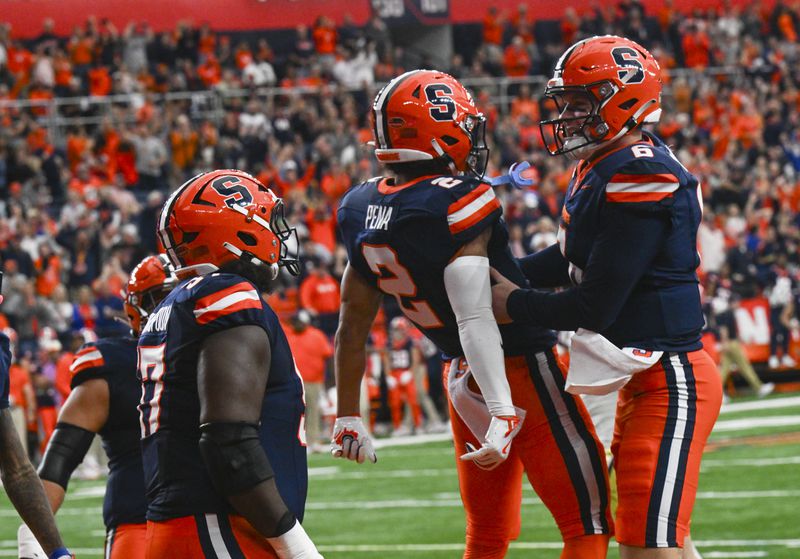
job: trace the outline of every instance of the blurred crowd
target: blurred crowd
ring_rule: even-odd
[[[299,228],[304,266],[300,278],[285,277],[269,302],[297,335],[312,327],[330,341],[338,321],[339,283],[347,258],[335,229],[337,202],[350,185],[380,173],[366,144],[370,139],[369,106],[378,85],[403,71],[426,63],[424,57],[394,45],[388,27],[377,17],[360,28],[347,18],[338,25],[322,15],[309,27],[297,27],[292,49],[273,50],[266,38],[245,40],[181,22],[173,32],[155,33],[145,23],[132,23],[123,30],[91,18],[68,37],[56,36],[48,19],[36,40],[19,41],[8,26],[0,25],[0,255],[5,276],[0,324],[16,340],[15,401],[26,410],[31,430],[47,432],[69,387],[69,363],[77,346],[96,337],[125,333],[120,293],[134,264],[156,250],[155,221],[166,194],[195,173],[216,168],[243,168],[285,197],[289,220]],[[605,33],[625,34],[650,48],[664,68],[664,115],[656,130],[673,148],[679,159],[701,180],[705,211],[699,237],[708,326],[723,346],[738,335],[729,318],[740,300],[763,295],[769,299],[772,339],[769,367],[794,367],[788,343],[797,326],[798,280],[800,276],[800,75],[797,10],[777,1],[767,10],[758,3],[681,14],[667,3],[658,13],[647,13],[637,1],[627,1],[580,13],[568,7],[559,22],[534,22],[525,5],[509,15],[491,7],[480,27],[484,43],[454,56],[447,70],[460,78],[546,75],[564,48],[581,37]],[[555,107],[540,98],[541,88],[519,80],[508,103],[487,86],[474,88],[476,102],[489,120],[490,174],[499,174],[513,162],[527,160],[534,166],[536,185],[527,191],[501,191],[513,252],[519,257],[553,243],[571,162],[545,154],[537,122],[552,115]],[[380,357],[390,343],[387,326],[399,311],[389,301],[373,331],[372,392],[388,418],[387,375]],[[100,113],[95,102],[75,103],[58,109],[75,124],[56,137],[48,124],[48,104],[6,105],[3,100],[37,100],[116,95],[110,111]],[[160,93],[211,90],[245,93],[224,98],[219,121],[200,111],[192,97],[164,102]],[[432,410],[444,411],[433,352],[418,336],[410,335],[431,364],[424,384],[433,401],[424,414],[434,429],[440,425]],[[311,382],[330,386],[329,353],[310,337],[306,346],[319,349]],[[410,428],[420,428],[418,411],[414,415]]]

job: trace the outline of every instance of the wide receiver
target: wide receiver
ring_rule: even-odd
[[[498,328],[491,312],[490,265],[524,283],[525,279],[507,247],[508,237],[499,202],[490,186],[481,180],[485,165],[484,120],[463,85],[442,72],[417,70],[396,77],[377,95],[373,107],[375,154],[394,177],[373,179],[351,188],[339,206],[338,221],[349,258],[342,282],[342,308],[335,349],[338,407],[332,447],[333,454],[355,460],[377,459],[358,412],[359,389],[364,369],[365,341],[384,293],[395,297],[404,314],[440,348],[446,359],[443,374],[450,402],[460,487],[467,518],[465,558],[491,559],[504,557],[510,541],[519,535],[522,477],[524,472],[555,518],[565,543],[562,558],[605,558],[611,524],[608,508],[608,483],[601,448],[581,401],[564,391],[564,375],[553,352],[554,334],[541,327]]]
[[[533,286],[573,286],[558,293],[519,288],[495,273],[494,306],[499,320],[513,319],[517,325],[532,324],[563,330],[585,329],[573,338],[571,361],[605,363],[605,378],[591,378],[594,367],[570,369],[570,382],[583,386],[603,385],[613,390],[630,378],[620,392],[612,450],[617,474],[618,500],[616,531],[622,558],[678,559],[687,534],[696,493],[702,452],[721,406],[719,375],[711,358],[701,349],[700,334],[703,323],[697,277],[696,233],[703,213],[698,182],[655,135],[641,130],[642,123],[657,122],[661,112],[661,69],[651,54],[637,43],[620,37],[602,36],[583,40],[570,47],[560,58],[545,91],[561,111],[558,118],[540,123],[551,155],[563,154],[578,160],[562,212],[558,243],[528,258],[521,264]],[[576,351],[576,341],[582,336],[594,341]]]
[[[103,517],[106,530],[104,557],[110,559],[144,559],[146,528],[145,518],[146,508],[138,412],[137,408],[141,394],[141,384],[137,377],[137,337],[149,314],[177,283],[172,267],[165,255],[145,257],[132,272],[125,295],[125,310],[130,323],[133,336],[106,338],[84,346],[79,350],[70,368],[72,390],[60,411],[56,428],[49,442],[39,469],[39,474],[54,513],[62,506],[71,475],[84,458],[96,434],[100,434],[109,462],[109,474],[104,498]],[[36,544],[27,528],[20,529],[20,557],[28,557],[27,549],[35,549]]]
[[[285,222],[282,201],[255,178],[238,170],[220,170],[198,175],[179,187],[168,199],[159,217],[158,236],[181,281],[151,314],[139,339],[139,372],[143,385],[140,409],[147,504],[147,556],[161,559],[228,558],[321,558],[301,525],[307,492],[307,468],[303,421],[303,386],[279,320],[260,295],[269,291],[282,265],[296,275],[299,263],[288,254],[287,244],[296,234]]]

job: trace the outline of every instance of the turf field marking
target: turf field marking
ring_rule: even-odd
[[[721,409],[721,414],[745,411],[757,411],[765,409],[775,409],[785,407],[800,406],[800,396],[795,396],[791,397],[776,398],[765,400],[759,400],[737,403],[724,404]]]
[[[747,418],[717,421],[713,429],[714,432],[734,431],[765,427],[772,427],[793,426],[800,425],[800,415],[791,415],[789,416],[778,416],[755,418]]]
[[[98,515],[102,513],[102,507],[73,508],[65,506],[63,509],[60,509],[57,516],[63,516],[67,515],[71,516]],[[6,510],[0,510],[0,517],[13,517],[18,518],[18,515],[15,509],[11,508]]]
[[[759,459],[733,459],[729,460],[717,459],[703,459],[702,464],[703,467],[733,467],[737,466],[752,467],[768,466],[785,465],[800,464],[800,456],[792,456],[788,457],[767,458]]]
[[[442,508],[461,507],[462,503],[459,494],[454,492],[435,493],[435,499],[408,499],[365,501],[350,501],[310,502],[306,504],[306,509],[322,511],[334,510],[420,508]],[[697,499],[712,500],[779,498],[795,498],[800,497],[800,490],[766,490],[764,491],[702,491],[697,493]],[[522,498],[522,505],[542,505],[541,501],[536,497]]]
[[[768,553],[765,551],[741,551],[725,552],[714,551],[703,553],[703,557],[709,559],[738,558],[749,558],[768,557]]]
[[[407,469],[376,471],[365,471],[343,472],[321,475],[310,475],[314,480],[329,481],[372,479],[385,479],[404,478],[423,477],[456,476],[456,471],[454,467],[452,468],[437,468],[414,470]]]
[[[371,544],[349,545],[328,545],[322,544],[317,546],[320,552],[341,553],[369,553],[399,551],[416,552],[445,551],[461,551],[465,548],[463,543],[442,543],[440,544]],[[696,545],[704,547],[787,547],[791,548],[800,547],[800,540],[723,540],[695,541]],[[562,542],[517,542],[510,543],[510,549],[560,549],[564,546]],[[720,553],[730,553],[726,555],[712,555],[704,552],[704,556],[720,558],[727,557],[762,557],[767,555],[732,555],[732,553],[764,553],[751,551],[749,552],[716,552]],[[617,547],[616,542],[611,541],[611,547]]]
[[[400,437],[395,437],[383,439],[374,439],[373,444],[376,449],[391,447],[408,446],[437,442],[452,441],[452,434],[449,426],[447,432],[404,436]]]

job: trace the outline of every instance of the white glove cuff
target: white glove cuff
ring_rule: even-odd
[[[300,522],[296,521],[294,526],[288,531],[280,536],[272,538],[266,538],[280,559],[322,559],[314,544],[303,528]]]

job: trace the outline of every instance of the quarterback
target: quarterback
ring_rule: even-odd
[[[657,122],[661,112],[661,80],[659,63],[641,45],[618,36],[599,36],[577,42],[561,56],[544,94],[556,102],[558,118],[540,123],[551,155],[566,155],[578,161],[564,202],[557,244],[526,258],[522,266],[534,287],[572,286],[557,293],[521,288],[496,272],[493,302],[498,320],[579,332],[573,337],[568,382],[578,393],[620,390],[612,448],[618,487],[616,534],[623,559],[678,559],[689,529],[703,449],[719,412],[721,397],[719,377],[712,360],[701,347],[700,334],[703,323],[696,270],[699,262],[695,239],[703,211],[699,184],[658,137],[641,129],[641,124]]]

